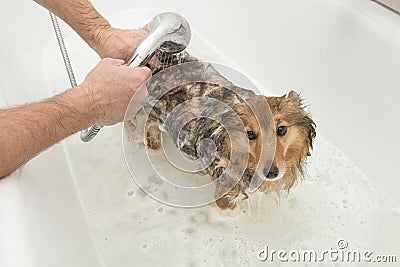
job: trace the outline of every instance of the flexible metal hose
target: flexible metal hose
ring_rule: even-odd
[[[70,83],[72,87],[76,87],[77,85],[74,73],[72,67],[64,41],[62,35],[56,15],[55,15],[51,12],[50,11],[50,16],[51,20],[55,33],[56,37],[64,63],[70,82]]]
[[[77,85],[75,77],[71,63],[68,54],[64,41],[59,25],[57,17],[51,12],[50,11],[50,16],[51,20],[55,33],[56,37],[64,63],[70,82],[70,83],[72,87],[76,87]],[[100,130],[102,126],[93,125],[92,127],[83,131],[81,131],[81,133],[80,137],[82,141],[87,142],[93,139],[97,134]]]

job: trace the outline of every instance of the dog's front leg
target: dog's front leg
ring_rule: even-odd
[[[220,209],[224,210],[229,209],[234,210],[237,206],[238,198],[240,194],[241,190],[240,189],[240,185],[235,185],[230,191],[215,201],[217,205]],[[215,192],[217,196],[226,189],[221,187],[217,187]]]
[[[146,146],[151,149],[156,150],[158,150],[160,148],[161,144],[161,132],[159,128],[159,122],[156,120],[149,119],[146,124],[145,132],[146,134]]]
[[[230,177],[226,177],[224,173],[225,167],[220,167],[214,170],[212,177],[216,183],[215,194],[216,199],[217,197],[216,203],[219,208],[223,210],[228,210],[226,209],[234,210],[237,206],[238,198],[241,192],[241,188],[239,184],[233,185]]]

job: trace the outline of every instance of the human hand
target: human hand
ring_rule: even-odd
[[[117,59],[105,58],[87,75],[84,81],[79,87],[84,90],[90,102],[91,107],[94,111],[93,123],[97,125],[112,125],[122,121],[129,103],[132,97],[140,86],[151,76],[151,71],[146,67],[142,67],[134,68],[123,65],[124,61]],[[147,92],[141,92],[137,95],[140,103],[147,96]]]
[[[96,40],[93,46],[94,50],[98,53],[101,58],[107,58],[107,57],[120,59],[127,60],[136,48],[140,41],[148,34],[147,26],[139,29],[128,30],[126,29],[120,29],[109,27],[104,28],[100,30],[96,35]]]

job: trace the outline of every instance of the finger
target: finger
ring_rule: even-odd
[[[146,67],[138,67],[134,68],[130,67],[126,67],[125,69],[126,75],[128,75],[130,78],[132,82],[132,86],[133,85],[139,86],[147,81],[151,76],[151,70]]]
[[[126,62],[124,60],[120,59],[113,59],[113,63],[117,66],[120,66],[124,64]]]
[[[123,64],[124,64],[125,61],[121,59],[108,58],[104,58],[104,59],[101,60],[105,62],[106,62],[115,66],[119,66]]]
[[[148,33],[148,30],[141,28],[136,30],[135,31],[135,35],[141,39],[145,37]]]
[[[135,69],[135,70],[137,73],[139,75],[146,78],[147,80],[151,75],[152,74],[150,69],[146,67],[138,67],[136,68]]]

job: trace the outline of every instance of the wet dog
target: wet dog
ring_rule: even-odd
[[[193,159],[202,159],[207,163],[202,173],[209,174],[216,183],[215,193],[217,206],[222,209],[235,209],[241,195],[247,197],[246,191],[249,187],[251,179],[256,178],[260,180],[258,190],[266,193],[284,190],[288,191],[304,173],[304,167],[313,145],[313,140],[316,135],[315,124],[310,115],[305,109],[299,94],[293,91],[281,97],[268,97],[257,95],[252,91],[237,86],[225,78],[210,63],[203,63],[186,54],[181,58],[169,61],[167,66],[153,68],[153,74],[164,68],[147,83],[149,95],[144,106],[146,116],[145,135],[145,144],[149,149],[158,150],[161,145],[161,129],[165,130],[179,149]],[[241,175],[230,180],[226,173],[228,166],[233,166],[233,176]],[[262,156],[266,149],[274,152],[270,160]],[[211,139],[214,145],[213,149],[204,145],[204,139]],[[270,114],[262,119],[256,114],[255,109]],[[269,139],[274,138],[273,147],[268,147],[269,140],[264,140],[267,135]],[[235,171],[235,166],[244,166],[242,171]],[[172,67],[179,62],[179,68]],[[262,132],[274,135],[265,134],[262,139]],[[140,120],[140,115],[135,120]]]

